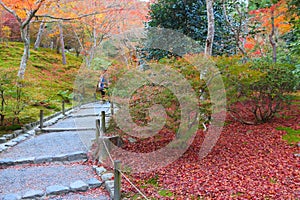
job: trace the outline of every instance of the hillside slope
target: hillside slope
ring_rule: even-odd
[[[73,89],[73,84],[78,70],[82,63],[82,58],[76,56],[70,53],[67,53],[67,65],[62,65],[61,60],[61,55],[56,53],[55,50],[41,48],[36,51],[31,48],[29,61],[26,69],[21,98],[23,103],[20,105],[25,107],[19,114],[20,123],[22,124],[38,120],[38,114],[40,109],[43,109],[46,115],[59,111],[61,107],[62,96],[58,94],[63,94],[63,96],[69,96]],[[5,116],[5,120],[4,123],[0,129],[7,129],[13,122],[13,118],[17,117],[12,111],[16,111],[17,101],[17,92],[16,88],[17,74],[21,57],[23,52],[23,43],[10,42],[9,44],[0,43],[0,93],[2,89],[4,93],[5,102],[3,111],[1,111],[1,98],[0,101],[0,115],[2,112]]]

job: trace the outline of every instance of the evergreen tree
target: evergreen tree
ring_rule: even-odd
[[[149,14],[150,18],[148,25],[150,27],[155,27],[172,29],[180,32],[195,40],[204,48],[207,35],[207,19],[206,4],[205,0],[158,0],[157,3],[151,5]],[[213,48],[213,55],[232,54],[234,53],[233,35],[226,23],[222,12],[221,5],[216,1],[214,6],[215,28],[215,34]],[[160,58],[171,54],[157,50],[149,51],[148,57],[153,58]]]

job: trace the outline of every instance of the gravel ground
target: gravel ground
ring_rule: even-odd
[[[20,143],[14,147],[7,150],[7,152],[0,153],[0,158],[10,158],[14,159],[30,157],[47,156],[54,156],[54,155],[70,153],[78,151],[87,151],[85,146],[81,140],[79,134],[76,132],[71,132],[67,131],[65,132],[60,132],[50,133],[39,135],[24,141]]]
[[[49,126],[51,128],[70,128],[68,127],[77,128],[87,128],[85,127],[91,128],[95,128],[96,126],[96,122],[95,124],[96,119],[99,119],[99,117],[93,116],[89,117],[87,117],[81,118],[83,117],[77,118],[73,118],[73,117],[62,120],[53,125]]]
[[[102,110],[103,111],[106,111],[104,112],[109,113],[110,108],[110,104],[108,103],[107,103],[103,105],[98,104],[86,106],[83,107],[84,109],[77,110],[73,112],[72,111],[72,115],[79,115],[96,114],[100,114]],[[84,108],[85,107],[87,108]]]
[[[11,193],[15,193],[23,196],[25,192],[31,189],[40,190],[46,191],[45,190],[47,186],[56,185],[60,185],[69,186],[73,182],[79,180],[86,181],[91,178],[96,177],[91,167],[77,164],[78,165],[60,165],[44,166],[20,167],[11,167],[6,169],[0,170],[0,196],[6,194]]]
[[[15,193],[22,196],[27,191],[32,189],[45,191],[47,186],[58,185],[68,186],[73,182],[79,180],[86,181],[92,177],[96,177],[91,166],[83,165],[77,163],[61,164],[54,163],[46,165],[22,165],[0,169],[0,200],[4,194]],[[67,131],[63,132],[56,132],[41,134],[26,140],[0,154],[0,159],[16,159],[32,157],[47,156],[51,157],[61,154],[67,154],[79,151],[88,151],[92,145],[92,141],[95,137],[95,131]],[[108,193],[102,188],[98,188],[82,193],[72,193],[61,195],[48,197],[45,199],[58,200],[105,200],[109,199]],[[61,120],[57,123],[51,126],[51,128],[75,128],[86,127],[95,128],[95,121],[98,116],[90,116],[92,117],[76,118],[71,117]],[[93,108],[81,109],[73,112],[72,115],[83,115],[100,113],[102,110],[106,112],[109,108],[109,104],[104,105],[96,104],[90,104],[84,106]],[[103,105],[103,109],[99,107]]]
[[[77,132],[81,140],[84,144],[87,149],[91,149],[93,142],[94,138],[95,140],[96,131],[79,131]]]
[[[62,128],[75,127],[75,120],[72,118],[68,118],[66,119],[60,120],[55,124],[51,126],[48,127],[55,128]]]

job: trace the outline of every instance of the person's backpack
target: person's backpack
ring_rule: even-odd
[[[105,84],[106,80],[105,80],[104,76],[102,76],[99,81],[98,85],[98,89],[101,90],[103,90],[105,88]]]

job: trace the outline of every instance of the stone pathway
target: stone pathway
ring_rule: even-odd
[[[110,104],[90,103],[70,111],[64,116],[59,116],[44,123],[45,133],[39,134],[39,131],[30,131],[9,140],[6,138],[5,143],[0,143],[0,199],[6,200],[21,199],[36,199],[77,200],[75,199],[90,200],[97,199],[103,200],[110,199],[109,195],[105,189],[104,181],[112,180],[111,174],[103,175],[106,171],[105,169],[99,174],[99,167],[92,167],[86,163],[87,159],[87,155],[95,138],[95,122],[99,117],[99,113],[104,110],[108,115],[110,112]],[[101,180],[102,175],[107,180]]]

